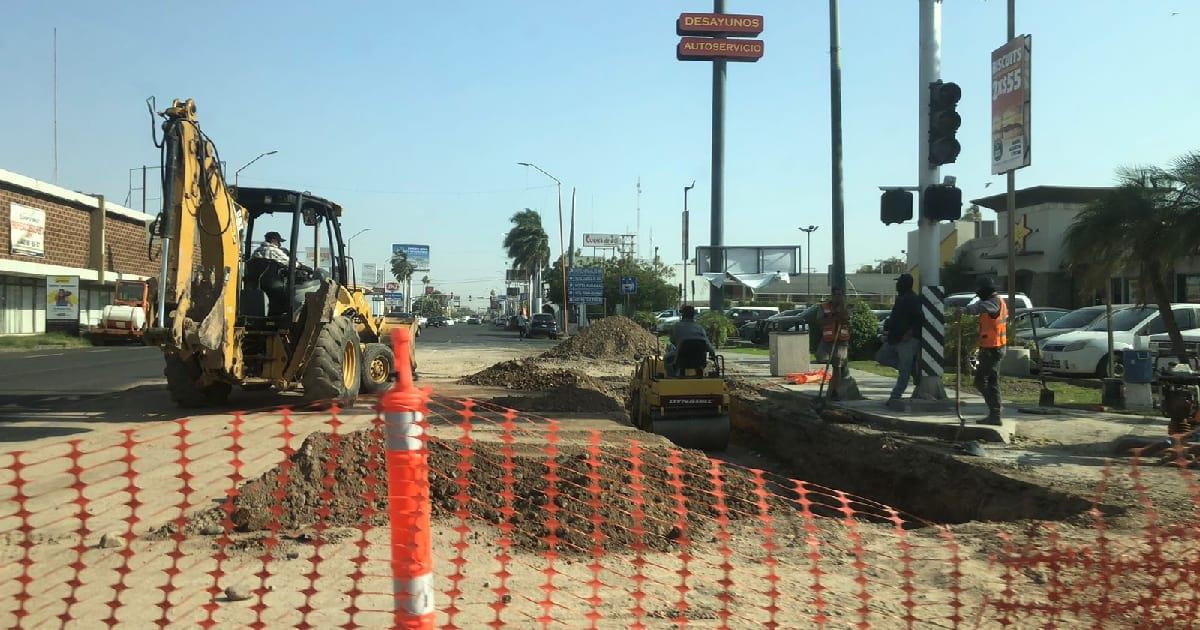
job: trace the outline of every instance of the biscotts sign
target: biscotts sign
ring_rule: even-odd
[[[991,53],[992,87],[992,174],[1000,174],[1030,165],[1030,123],[1031,101],[1030,93],[1031,49],[1031,36],[1025,35],[1013,39]]]

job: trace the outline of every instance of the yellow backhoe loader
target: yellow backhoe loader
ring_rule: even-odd
[[[303,191],[227,187],[217,150],[197,123],[195,103],[175,100],[162,116],[163,209],[153,230],[162,241],[161,272],[156,298],[157,326],[146,332],[147,344],[161,346],[165,357],[165,374],[172,399],[183,407],[223,404],[234,386],[249,389],[303,390],[305,402],[352,405],[360,393],[378,393],[386,389],[394,374],[392,350],[380,340],[380,320],[372,316],[365,294],[351,279],[354,263],[346,254],[340,224],[341,206]],[[294,250],[264,257],[256,248],[255,224],[270,216],[290,220],[290,243],[296,243],[303,225],[322,237],[332,250],[328,260],[300,262]]]

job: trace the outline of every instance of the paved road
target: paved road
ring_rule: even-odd
[[[55,395],[85,396],[117,392],[141,384],[162,380],[163,358],[159,349],[140,346],[48,350],[0,353],[0,400]]]

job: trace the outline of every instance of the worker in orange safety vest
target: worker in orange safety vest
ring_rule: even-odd
[[[847,369],[848,347],[850,336],[849,314],[845,304],[844,290],[839,287],[833,287],[830,299],[821,303],[817,319],[821,332],[821,340],[817,351],[818,360],[828,360],[831,365],[831,371],[829,385],[829,395],[831,400],[839,400],[841,395],[841,383],[845,378]]]
[[[978,351],[978,366],[975,373],[974,385],[981,393],[988,408],[988,415],[977,423],[988,425],[1001,425],[1002,402],[999,388],[998,365],[1002,358],[1007,344],[1007,328],[1008,308],[1005,300],[998,295],[992,280],[986,276],[979,279],[977,291],[978,300],[964,308],[957,309],[956,314],[960,315],[964,313],[979,316]]]

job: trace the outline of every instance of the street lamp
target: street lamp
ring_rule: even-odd
[[[370,231],[371,228],[363,228],[355,233],[346,240],[346,246],[347,256],[349,256],[352,241],[357,237],[361,235],[366,232]]]
[[[260,159],[264,157],[276,154],[278,150],[271,150],[271,151],[262,153],[235,171],[235,180],[234,187],[238,187],[238,177],[241,171],[245,169]]]
[[[812,278],[811,255],[811,234],[818,229],[819,226],[813,225],[808,225],[810,226],[797,228],[806,234],[807,265],[807,292],[808,300],[812,300],[812,291],[811,282]]]
[[[567,316],[568,302],[567,277],[567,253],[564,245],[561,185],[560,180],[534,164],[526,162],[518,162],[518,165],[535,169],[556,182],[557,192],[558,217],[561,255],[560,262],[562,277],[562,329],[564,334],[568,334],[568,320]],[[540,293],[540,270],[537,275],[538,281],[538,290]],[[531,288],[531,302],[533,299],[533,292]]]
[[[688,209],[688,192],[695,187],[695,180],[691,184],[684,187],[683,192],[684,196],[683,221],[683,241],[682,245],[683,255],[683,305],[688,304],[687,293],[688,288],[687,279],[687,273],[689,249],[689,229],[690,217]]]

